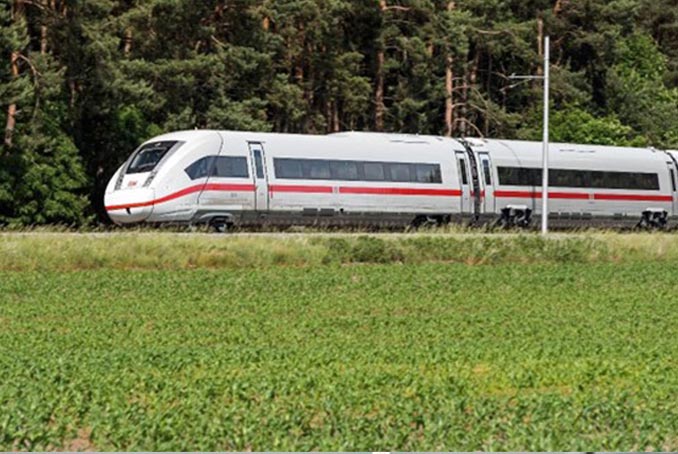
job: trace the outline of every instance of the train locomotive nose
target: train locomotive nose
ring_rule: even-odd
[[[147,188],[140,189],[117,191],[105,195],[105,207],[108,215],[115,224],[129,224],[140,223],[148,220],[153,212],[155,194],[153,189]]]

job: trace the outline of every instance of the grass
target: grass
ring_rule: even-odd
[[[678,261],[678,242],[674,234],[622,234],[605,232],[570,234],[555,234],[547,239],[535,234],[447,234],[425,233],[368,235],[325,234],[221,235],[134,232],[107,234],[64,234],[58,233],[0,234],[0,271],[66,271],[103,269],[154,270],[162,269],[169,270],[205,268],[221,269],[262,268],[281,265],[310,267],[333,264],[372,263],[392,263],[413,264],[433,262],[476,264],[576,263],[621,262],[644,260]]]
[[[678,450],[678,408],[674,404],[678,381],[676,248],[670,235],[569,235],[546,241],[535,235],[515,236],[456,235],[248,237],[133,235],[120,237],[27,235],[0,235],[0,450],[386,450],[514,450],[623,451]]]

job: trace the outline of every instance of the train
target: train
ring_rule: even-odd
[[[197,130],[167,133],[141,144],[117,170],[105,189],[104,203],[107,214],[115,224],[203,224],[221,232],[235,226],[290,225],[356,226],[421,226],[457,222],[466,224],[524,228],[533,227],[541,214],[542,180],[542,142],[362,132],[343,132],[325,135],[310,135],[231,131]],[[559,143],[551,143],[549,149],[549,217],[551,225],[567,227],[606,226],[630,226],[661,229],[671,226],[678,214],[677,172],[678,152],[670,150]]]

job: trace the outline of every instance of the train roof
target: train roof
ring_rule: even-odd
[[[563,143],[549,143],[549,160],[552,165],[564,168],[589,167],[596,167],[599,162],[601,167],[610,168],[610,166],[623,170],[633,169],[638,170],[653,170],[658,165],[664,166],[667,157],[662,151],[652,148],[624,147]],[[541,166],[542,154],[542,142],[521,141],[515,140],[487,139],[469,138],[465,140],[479,152],[488,152],[494,159],[499,160],[505,159],[520,163],[525,166],[534,167]]]
[[[260,141],[264,143],[270,143],[275,142],[281,144],[300,143],[308,144],[318,141],[334,144],[343,144],[348,141],[358,144],[362,147],[371,146],[383,148],[387,145],[412,146],[421,151],[430,150],[442,151],[449,150],[451,145],[457,150],[463,150],[463,145],[457,140],[438,136],[405,134],[361,132],[343,132],[324,135],[298,134],[240,131],[195,130],[174,132],[155,137],[152,141],[165,141],[174,140],[187,141],[204,139],[208,135],[218,133],[227,140],[231,139],[237,140]]]
[[[450,150],[459,151],[464,149],[459,140],[438,136],[389,133],[359,132],[343,132],[325,135],[290,134],[239,131],[197,130],[171,132],[151,140],[175,140],[188,141],[204,139],[212,134],[218,133],[227,140],[252,140],[283,145],[294,145],[310,152],[314,151],[315,144],[322,142],[322,148],[333,145],[343,148],[342,143],[351,142],[360,146],[364,151],[367,146],[384,151],[389,145],[400,151],[449,153]],[[666,154],[653,148],[624,147],[562,143],[550,143],[550,161],[553,166],[565,168],[575,168],[579,167],[592,168],[596,167],[607,168],[614,167],[620,170],[653,170],[659,165],[665,166]],[[495,139],[466,138],[462,140],[470,144],[477,152],[488,152],[498,163],[504,160],[515,162],[528,167],[541,167],[542,149],[542,142]]]

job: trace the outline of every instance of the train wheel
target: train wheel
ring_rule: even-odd
[[[219,233],[226,233],[232,228],[233,224],[229,222],[224,218],[214,218],[209,223],[210,227],[214,232]]]
[[[433,216],[418,216],[411,222],[411,227],[415,229],[435,227],[442,225],[442,218]]]
[[[668,222],[668,212],[664,210],[647,210],[642,213],[641,219],[636,226],[636,229],[643,230],[653,231],[654,230],[666,230]]]

